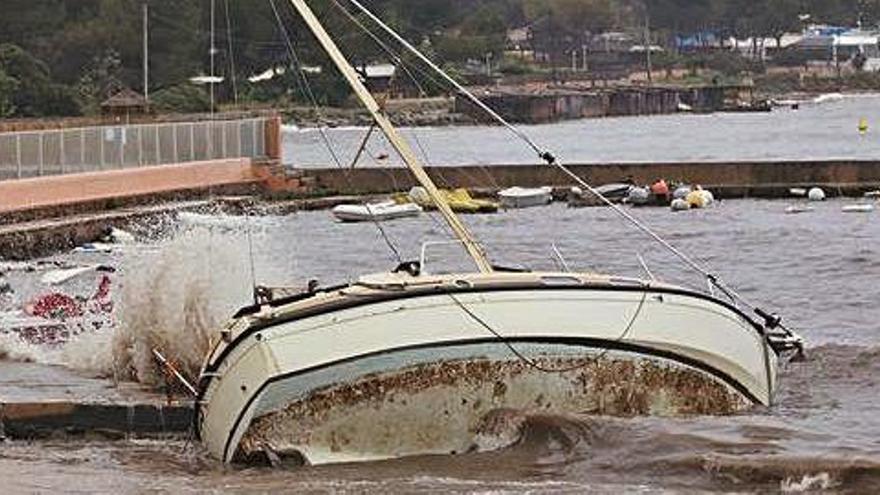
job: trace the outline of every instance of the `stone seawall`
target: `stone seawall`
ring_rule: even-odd
[[[702,87],[637,87],[593,88],[576,85],[558,85],[530,92],[519,88],[490,88],[479,92],[481,100],[509,121],[534,124],[574,119],[613,116],[625,116],[667,114],[678,112],[682,103],[688,106],[695,112],[712,112],[722,110],[728,102],[751,102],[751,94],[748,88],[716,86]],[[489,122],[488,116],[465,98],[456,97],[454,111],[470,116],[479,122]]]
[[[880,161],[829,160],[825,161],[780,161],[750,162],[573,164],[568,166],[580,177],[594,185],[618,182],[629,179],[641,184],[648,184],[660,178],[712,187],[728,197],[773,197],[786,194],[789,188],[819,185],[854,193],[880,186]],[[546,186],[568,187],[575,184],[558,169],[547,165],[494,165],[490,166],[456,166],[428,168],[429,173],[440,187],[464,187],[476,189],[493,189],[515,186],[531,187]],[[415,182],[408,170],[401,168],[365,168],[350,170],[326,168],[302,170],[302,174],[307,178],[311,188],[310,194],[372,194],[404,190],[414,186]]]

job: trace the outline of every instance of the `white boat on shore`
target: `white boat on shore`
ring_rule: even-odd
[[[354,222],[385,221],[403,218],[419,216],[423,211],[421,207],[413,203],[405,203],[399,204],[393,201],[386,201],[384,202],[357,204],[345,204],[334,207],[330,212],[339,220],[345,222]]]
[[[499,191],[498,196],[502,205],[507,208],[524,208],[538,206],[543,206],[551,203],[553,189],[550,187],[532,188],[512,187]]]
[[[474,435],[501,409],[538,410],[543,412],[624,415],[726,414],[773,402],[780,356],[803,349],[800,338],[780,324],[780,318],[746,303],[733,289],[662,239],[543,150],[538,155],[620,216],[650,235],[708,281],[721,297],[656,281],[585,272],[534,272],[499,268],[446,201],[411,148],[394,127],[304,0],[290,0],[430,199],[477,271],[433,274],[426,263],[425,244],[419,261],[402,262],[392,273],[362,276],[357,282],[273,299],[267,296],[240,310],[220,333],[204,363],[197,388],[195,432],[211,454],[224,462],[325,463],[383,459],[412,455],[459,453],[481,448]],[[365,20],[370,20],[461,92],[537,150],[541,149],[482,103],[355,0],[349,0]]]

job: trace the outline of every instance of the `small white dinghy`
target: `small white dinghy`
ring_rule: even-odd
[[[345,204],[336,206],[332,209],[332,213],[339,221],[348,222],[384,221],[408,217],[412,217],[420,215],[423,211],[421,207],[413,203],[407,203],[399,204],[393,201],[384,201],[386,202],[370,203],[357,205],[353,204]]]
[[[869,213],[874,211],[875,207],[871,204],[856,204],[854,205],[847,205],[841,208],[844,213]]]
[[[499,198],[503,206],[507,208],[523,208],[546,205],[552,202],[552,187],[531,188],[512,187],[503,190],[498,193]]]

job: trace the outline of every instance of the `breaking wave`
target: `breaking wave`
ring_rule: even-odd
[[[506,444],[498,450],[467,455],[495,465],[529,466],[538,474],[588,483],[621,483],[620,473],[625,472],[627,486],[648,486],[662,481],[663,486],[678,486],[709,490],[716,489],[799,493],[833,489],[875,493],[880,489],[880,458],[869,453],[860,456],[849,453],[815,454],[817,445],[812,446],[813,453],[799,453],[779,438],[758,440],[752,436],[760,419],[749,417],[708,420],[690,418],[680,421],[655,418],[609,418],[592,416],[532,414],[514,411],[497,411],[492,413],[487,424],[492,426],[479,432],[484,446]],[[737,425],[720,440],[719,431],[726,420]]]
[[[160,378],[152,351],[157,348],[191,378],[197,375],[212,338],[230,316],[250,299],[250,278],[245,235],[242,231],[227,226],[220,231],[213,224],[185,222],[156,249],[127,250],[122,255],[118,279],[122,281],[115,296],[115,325],[111,332],[96,332],[83,335],[68,343],[62,350],[62,361],[73,368],[148,384],[156,384]]]

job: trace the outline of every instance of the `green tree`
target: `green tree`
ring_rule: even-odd
[[[202,89],[190,84],[185,83],[174,86],[158,91],[152,96],[151,101],[154,108],[162,112],[183,113],[197,113],[210,111],[210,100],[208,94]]]
[[[600,32],[611,27],[615,19],[615,13],[619,5],[612,0],[524,0],[523,8],[527,19],[534,20],[550,16],[557,20],[560,26],[567,31],[575,33],[592,32]]]
[[[17,80],[9,76],[0,67],[0,118],[10,117],[14,114],[15,108],[13,101],[14,96],[17,91],[19,85]]]
[[[0,48],[0,71],[5,72],[6,85],[15,87],[10,100],[14,116],[33,117],[52,115],[77,115],[79,110],[72,93],[67,87],[52,82],[46,64],[18,46],[10,44],[2,44]]]

